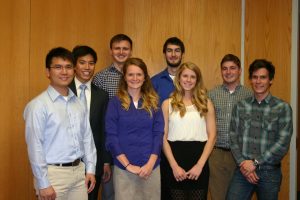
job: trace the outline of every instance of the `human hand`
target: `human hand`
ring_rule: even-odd
[[[242,174],[246,177],[251,173],[255,171],[256,167],[255,168],[254,164],[252,160],[245,160],[241,162],[240,166],[240,170]]]
[[[87,192],[89,193],[94,189],[96,182],[96,180],[94,174],[87,173],[85,179],[85,186],[86,184]]]
[[[197,180],[199,177],[201,173],[203,168],[202,168],[198,163],[194,165],[187,173],[187,178],[193,180]]]
[[[140,167],[135,165],[129,164],[126,168],[126,170],[134,174],[139,175],[139,174],[141,170],[141,168]]]
[[[39,189],[39,196],[41,200],[55,200],[56,198],[56,193],[53,187],[51,186],[48,187],[43,189]]]
[[[103,174],[102,179],[104,183],[108,182],[110,180],[112,173],[110,165],[105,164],[103,168]]]
[[[245,178],[249,181],[247,182],[249,182],[253,184],[257,184],[259,180],[259,178],[256,173],[255,171],[251,173]]]
[[[152,165],[149,163],[146,164],[139,169],[141,169],[139,175],[141,178],[148,179],[151,174],[153,169],[153,165]]]
[[[174,177],[175,177],[176,181],[182,181],[186,179],[187,177],[186,173],[184,169],[177,165],[178,166],[176,166],[172,168]]]

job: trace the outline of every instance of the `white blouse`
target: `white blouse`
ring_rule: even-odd
[[[170,101],[169,103],[169,127],[168,138],[166,138],[170,141],[207,141],[208,137],[207,136],[206,124],[204,116],[202,118],[194,105],[186,106],[186,111],[185,115],[181,118],[179,111],[173,111],[172,108]]]

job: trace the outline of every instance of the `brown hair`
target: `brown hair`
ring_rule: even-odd
[[[158,106],[159,98],[154,89],[151,82],[150,77],[148,73],[146,64],[144,63],[142,59],[138,58],[130,58],[124,63],[123,70],[123,75],[120,81],[119,88],[117,95],[119,98],[121,102],[122,106],[125,110],[128,110],[130,105],[130,98],[127,89],[128,86],[126,80],[125,82],[125,77],[127,70],[130,65],[134,65],[138,67],[143,71],[145,79],[141,88],[141,97],[143,102],[142,103],[141,109],[145,109],[152,117],[152,110],[157,110]]]

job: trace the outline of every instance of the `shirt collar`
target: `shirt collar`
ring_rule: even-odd
[[[83,84],[83,83],[78,80],[76,76],[74,79],[74,80],[76,88],[76,90],[80,89],[80,85]],[[92,82],[91,78],[88,82],[84,83],[87,87],[88,90],[91,90],[91,80]]]
[[[228,93],[229,91],[229,90],[225,84],[222,84],[221,86],[223,90],[227,91]],[[238,84],[235,89],[233,93],[234,93],[239,90],[242,86],[241,84]]]
[[[169,71],[168,73],[168,68],[166,68],[166,69],[162,71],[161,76],[161,77],[165,77],[173,81],[170,76]]]
[[[50,97],[53,102],[60,97],[64,98],[63,97],[63,96],[50,85],[49,85],[47,89],[47,91]],[[75,95],[69,87],[68,90],[68,96],[67,98],[68,100],[74,97]]]
[[[165,76],[168,76],[169,78],[169,74],[168,69],[167,67],[163,72],[164,77]]]
[[[114,65],[113,62],[109,68],[110,71],[116,72],[120,74],[124,74],[118,70]]]
[[[267,102],[265,103],[269,104],[272,98],[272,96],[270,92],[269,93],[265,98],[266,99],[264,99],[260,102]],[[257,102],[258,102],[254,95],[253,95],[251,99],[251,101],[252,103]]]

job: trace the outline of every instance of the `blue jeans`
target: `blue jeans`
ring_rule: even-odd
[[[232,179],[227,193],[226,200],[250,200],[255,191],[259,200],[277,200],[282,178],[281,168],[279,167],[275,168],[271,167],[267,167],[262,169],[257,169],[256,172],[259,178],[258,184],[253,184],[249,183],[245,177],[241,173],[239,168],[236,169]]]

